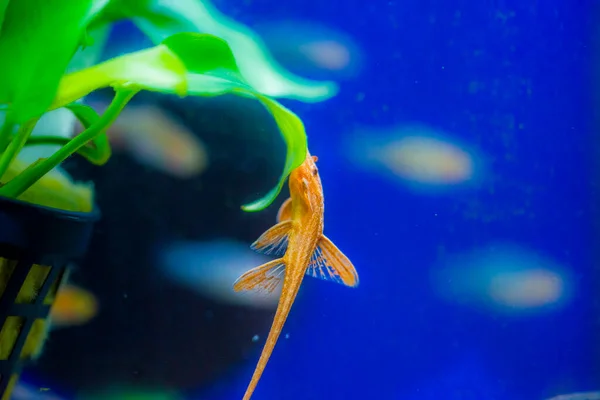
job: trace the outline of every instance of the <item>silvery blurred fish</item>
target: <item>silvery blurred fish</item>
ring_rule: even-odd
[[[440,266],[431,270],[432,285],[438,294],[449,301],[504,312],[523,312],[529,310],[553,309],[564,304],[569,300],[572,284],[568,270],[558,265],[550,259],[538,253],[513,244],[503,243],[495,243],[479,249],[451,257]]]
[[[356,41],[348,34],[329,26],[314,21],[291,20],[254,24],[254,27],[260,35],[275,58],[284,65],[296,72],[317,78],[355,78],[360,72],[363,65],[363,53]]]
[[[205,296],[224,303],[260,308],[275,309],[281,289],[280,283],[272,293],[234,292],[233,283],[239,276],[255,266],[263,264],[271,260],[269,257],[256,253],[250,249],[249,244],[228,239],[201,242],[197,241],[185,241],[168,243],[160,247],[157,265],[167,278],[182,285],[190,288]]]
[[[600,391],[595,391],[593,392],[581,392],[569,394],[559,395],[545,400],[600,400]]]

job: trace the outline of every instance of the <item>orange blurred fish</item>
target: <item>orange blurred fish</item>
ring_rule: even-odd
[[[86,290],[71,284],[66,284],[60,288],[58,292],[50,313],[50,319],[53,327],[60,327],[77,325],[81,325],[90,321],[98,313],[98,304],[94,295]]]
[[[160,108],[150,105],[144,106],[128,107],[121,113],[108,132],[111,142],[117,146],[123,146],[141,163],[180,178],[188,178],[196,176],[205,171],[208,165],[208,155],[204,143],[191,131]]]
[[[141,164],[175,177],[185,179],[198,176],[208,168],[209,160],[208,151],[204,142],[192,131],[162,108],[152,105],[129,105],[121,113],[108,130],[107,134],[114,149],[127,152]],[[107,104],[100,102],[91,104],[101,115],[107,107]],[[76,131],[80,131],[82,128],[79,123]]]
[[[345,151],[349,160],[365,169],[382,173],[395,180],[399,178],[410,190],[420,193],[434,193],[442,190],[461,186],[465,187],[477,185],[486,173],[485,160],[481,152],[469,144],[453,138],[441,131],[425,125],[415,124],[401,126],[389,131],[378,131],[372,128],[363,128],[347,138]]]
[[[309,155],[308,151],[305,161],[291,173],[289,180],[290,198],[285,201],[279,211],[277,218],[278,223],[260,236],[252,246],[254,250],[267,254],[274,254],[282,257],[252,269],[241,276],[234,284],[234,291],[249,290],[257,290],[271,293],[283,279],[283,286],[273,323],[253,376],[243,398],[245,400],[250,399],[264,370],[285,322],[305,275],[332,281],[355,288],[359,283],[359,277],[354,267],[347,257],[323,234],[324,224],[324,199],[321,183],[316,165],[317,157]]]

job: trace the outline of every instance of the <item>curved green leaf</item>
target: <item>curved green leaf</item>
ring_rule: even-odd
[[[278,196],[285,182],[291,171],[302,164],[308,151],[306,136],[303,123],[296,115],[277,102],[265,96],[254,94],[269,111],[274,117],[287,145],[287,151],[284,169],[276,187],[267,193],[264,197],[242,207],[243,210],[251,212],[263,210],[271,204]]]
[[[227,41],[237,59],[241,75],[258,91],[269,96],[294,99],[307,102],[317,102],[325,100],[337,94],[338,90],[337,83],[330,81],[316,81],[303,78],[284,69],[271,55],[260,37],[249,28],[229,18],[220,12],[207,0],[112,0],[105,13],[99,16],[99,20],[104,22],[122,18],[131,19],[145,35],[156,44],[161,43],[170,36],[183,32],[205,33],[220,37]]]
[[[77,153],[84,157],[90,162],[95,165],[103,165],[109,160],[112,153],[108,137],[105,131],[101,133],[90,141],[90,143],[80,148]],[[84,104],[76,103],[72,103],[64,107],[70,110],[81,123],[85,130],[89,128],[101,118],[94,109]],[[44,137],[37,137],[33,139],[41,141]],[[63,138],[65,142],[61,144],[65,144],[71,139]]]
[[[160,45],[155,47],[121,56],[82,70],[65,75],[61,81],[55,98],[50,107],[52,109],[63,107],[85,96],[95,90],[108,87],[129,87],[159,92],[177,94],[183,96],[187,93],[186,70],[184,65],[179,58],[164,45]]]
[[[112,59],[98,65],[66,75],[60,84],[58,93],[51,108],[56,108],[64,106],[96,89],[109,86],[134,90],[146,90],[183,95],[205,96],[216,96],[229,93],[255,98],[260,101],[274,118],[287,145],[287,154],[284,170],[276,187],[261,199],[242,207],[246,211],[259,211],[267,207],[275,200],[290,172],[302,163],[307,153],[307,139],[303,124],[295,114],[274,100],[257,91],[245,82],[241,75],[232,52],[225,41],[212,35],[192,33],[179,33],[168,38],[158,46]]]
[[[72,103],[65,106],[65,108],[72,112],[74,116],[75,116],[86,129],[96,122],[101,118],[96,111],[91,107],[84,104],[78,103]]]
[[[32,118],[37,117],[47,110],[55,96],[57,88],[70,60],[80,44],[87,25],[98,12],[107,4],[109,0],[13,0],[8,2],[4,15],[0,40],[0,79],[0,103],[9,103],[12,120],[16,123],[22,123]]]

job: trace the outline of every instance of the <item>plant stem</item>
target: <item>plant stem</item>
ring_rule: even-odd
[[[21,125],[16,136],[9,143],[7,148],[0,156],[0,181],[12,162],[25,145],[39,119],[40,118],[34,118]]]
[[[114,121],[125,106],[137,92],[132,90],[118,89],[111,103],[99,120],[94,123],[80,134],[76,136],[51,156],[35,165],[30,166],[10,181],[0,188],[0,195],[15,198],[20,195],[38,180],[70,156],[107,129]]]
[[[0,154],[4,152],[9,144],[12,136],[15,125],[9,112],[6,112],[5,119],[4,123],[0,129]]]
[[[108,139],[105,135],[101,134],[91,141],[94,147],[86,145],[84,145],[75,152],[80,155],[94,165],[104,165],[110,157],[112,153]],[[33,136],[35,137],[30,137],[25,146],[46,145],[55,145],[64,146],[72,139],[66,137],[58,136]]]

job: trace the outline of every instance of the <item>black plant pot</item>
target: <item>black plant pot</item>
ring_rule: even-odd
[[[66,280],[69,263],[84,255],[91,236],[94,224],[101,217],[97,209],[90,213],[69,212],[0,197],[0,327],[0,399],[8,400],[11,392],[25,363],[39,355],[42,349],[49,327],[48,317],[57,292],[61,284]]]

